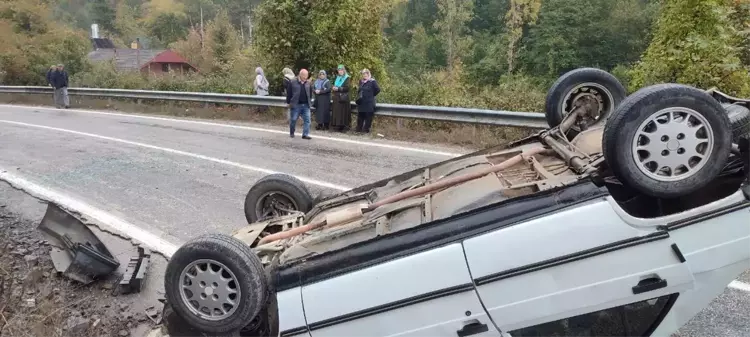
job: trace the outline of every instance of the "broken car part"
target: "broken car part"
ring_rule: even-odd
[[[138,247],[138,256],[130,258],[127,268],[119,284],[119,292],[123,294],[127,294],[136,292],[140,292],[150,260],[150,252],[142,247]]]
[[[38,228],[50,243],[52,247],[50,252],[53,263],[57,271],[69,278],[85,284],[91,283],[100,276],[108,275],[119,267],[119,261],[115,259],[107,248],[89,228],[81,220],[52,203],[48,203],[47,210]]]

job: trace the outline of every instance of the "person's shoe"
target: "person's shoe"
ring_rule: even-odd
[[[296,136],[293,134],[294,133],[290,134],[290,138],[294,138]]]
[[[304,135],[303,137],[302,135],[302,139],[304,139],[308,140],[313,139],[308,135]]]

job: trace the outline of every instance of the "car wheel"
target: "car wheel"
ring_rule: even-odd
[[[577,107],[586,104],[592,104],[592,111],[596,113],[584,116],[580,121],[571,127],[568,134],[572,137],[590,127],[603,124],[610,117],[614,110],[627,95],[625,88],[615,76],[603,70],[595,68],[580,68],[568,72],[557,79],[550,88],[547,94],[545,106],[545,116],[549,127],[557,127],[567,115]]]
[[[214,334],[229,334],[239,331],[261,313],[268,298],[268,280],[260,260],[247,245],[229,235],[211,234],[191,240],[179,248],[169,260],[165,275],[165,296],[175,313],[188,325],[203,332]]]
[[[291,211],[296,211],[307,212],[312,208],[313,202],[312,196],[306,186],[296,178],[292,176],[284,174],[272,174],[262,178],[253,185],[247,194],[245,199],[244,210],[247,222],[252,223],[268,218],[280,216],[287,214]]]
[[[750,109],[740,105],[732,104],[722,104],[727,114],[731,124],[732,128],[733,142],[737,143],[741,137],[745,136],[750,137]]]
[[[657,197],[670,198],[694,192],[711,182],[722,170],[730,153],[731,143],[731,130],[729,119],[718,102],[704,91],[688,86],[676,84],[660,84],[641,89],[624,100],[604,127],[603,149],[606,162],[618,179],[643,193]]]

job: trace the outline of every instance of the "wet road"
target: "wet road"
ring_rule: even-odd
[[[313,140],[302,140],[299,133],[293,140],[283,128],[248,129],[117,114],[99,114],[71,111],[0,106],[0,168],[12,171],[34,182],[71,195],[134,224],[170,237],[179,242],[207,232],[227,232],[246,224],[243,211],[244,196],[253,183],[270,172],[283,172],[303,178],[314,195],[323,191],[335,192],[371,182],[449,158],[451,153],[459,153],[463,149],[443,148],[349,137],[333,138],[312,132]]]
[[[336,192],[447,159],[466,150],[462,149],[358,138],[312,132],[313,140],[303,140],[298,136],[291,140],[284,128],[232,123],[218,126],[198,120],[177,120],[146,115],[126,115],[40,108],[0,106],[0,168],[88,203],[176,243],[210,232],[228,232],[245,224],[243,202],[248,189],[258,179],[272,171],[292,174],[303,178],[314,194],[324,191]],[[750,336],[750,292],[727,287],[725,292],[677,333],[679,337],[718,336]],[[750,284],[750,273],[745,273],[739,280]]]

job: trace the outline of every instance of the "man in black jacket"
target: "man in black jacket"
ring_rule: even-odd
[[[54,89],[54,93],[55,103],[56,107],[61,108],[59,107],[69,108],[69,99],[67,90],[68,88],[69,80],[68,73],[64,70],[64,66],[61,64],[59,64],[56,71],[52,73],[51,78],[51,83]]]
[[[309,135],[311,118],[310,103],[313,97],[311,85],[308,79],[308,71],[305,69],[301,69],[297,78],[290,81],[286,96],[286,102],[290,110],[290,117],[289,121],[290,131],[290,137],[294,138],[297,119],[301,116],[303,120],[303,128],[302,139],[312,139]]]

